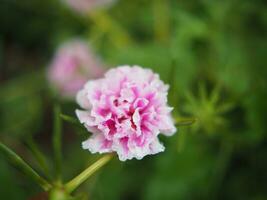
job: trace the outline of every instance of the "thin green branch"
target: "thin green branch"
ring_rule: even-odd
[[[81,173],[73,179],[66,184],[65,187],[66,191],[70,193],[72,192],[80,185],[85,181],[98,170],[111,160],[111,158],[114,156],[110,154],[104,156],[97,161],[91,165]]]
[[[52,187],[50,183],[39,175],[36,171],[29,166],[24,160],[13,151],[6,146],[0,142],[0,152],[6,157],[9,162],[20,170],[26,175],[37,183],[46,191],[48,191]]]
[[[62,165],[62,149],[61,145],[62,135],[62,122],[60,116],[61,110],[59,105],[55,105],[54,110],[54,122],[53,137],[52,139],[54,152],[55,166],[55,170],[57,178],[57,181],[61,181]]]

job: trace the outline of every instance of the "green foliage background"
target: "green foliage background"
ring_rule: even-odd
[[[180,128],[177,134],[171,138],[161,138],[167,148],[165,152],[155,156],[150,156],[140,161],[134,160],[123,163],[114,160],[83,185],[78,191],[96,200],[139,199],[148,200],[167,199],[165,200],[209,199],[262,200],[267,199],[267,103],[267,83],[266,48],[267,11],[266,2],[259,0],[252,1],[248,0],[189,0],[185,1],[171,0],[120,0],[107,10],[98,12],[92,17],[81,16],[63,5],[61,1],[51,0],[29,0],[25,1],[11,0],[1,0],[0,7],[0,140],[11,146],[24,158],[32,163],[33,167],[37,166],[25,144],[26,138],[33,137],[50,158],[51,151],[52,111],[54,100],[45,77],[45,71],[57,46],[62,42],[75,37],[85,38],[95,51],[105,62],[109,68],[124,64],[136,64],[151,68],[160,75],[163,80],[171,85],[170,100],[176,116],[195,116],[199,120],[191,127]],[[63,159],[64,179],[68,180],[98,157],[82,150],[80,144],[84,137],[80,130],[69,124],[64,124],[64,155]],[[28,199],[40,192],[39,188],[13,169],[0,156],[0,199]],[[75,102],[61,102],[64,113],[74,116]]]

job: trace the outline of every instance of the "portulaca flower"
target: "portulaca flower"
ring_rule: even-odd
[[[80,13],[84,14],[89,12],[98,8],[108,7],[109,6],[117,0],[64,0],[67,5],[68,5],[74,10]]]
[[[80,121],[92,134],[89,139],[82,143],[83,148],[88,150],[93,153],[97,153],[117,152],[120,160],[123,161],[134,158],[141,159],[145,156],[151,154],[155,154],[164,151],[164,147],[160,142],[158,138],[159,133],[169,136],[173,135],[176,131],[171,114],[172,108],[168,106],[167,102],[168,86],[161,81],[158,74],[153,73],[151,69],[145,69],[138,66],[123,66],[108,70],[103,78],[95,80],[88,81],[81,90],[77,93],[77,103],[85,110],[75,110]]]
[[[48,79],[52,87],[54,87],[57,91],[62,97],[70,98],[74,99],[77,93],[89,79],[93,79],[98,78],[104,74],[104,70],[100,61],[93,53],[85,42],[79,39],[75,39],[65,43],[59,47],[53,60],[49,67],[48,74]]]

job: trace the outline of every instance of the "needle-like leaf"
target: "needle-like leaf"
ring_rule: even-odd
[[[0,152],[6,157],[9,162],[20,170],[26,175],[37,183],[46,191],[48,191],[50,188],[51,190],[51,185],[48,181],[43,178],[33,169],[19,156],[17,154],[2,143],[0,141]]]
[[[175,125],[178,126],[187,126],[191,125],[197,121],[197,119],[195,118],[177,118],[175,121]]]
[[[29,149],[36,159],[39,165],[39,166],[45,175],[50,178],[49,168],[46,157],[45,156],[33,139],[33,138],[30,134],[30,136],[26,138],[25,143],[26,145]]]
[[[84,128],[84,126],[78,121],[79,120],[75,118],[64,114],[60,114],[61,119],[65,121],[80,127]]]

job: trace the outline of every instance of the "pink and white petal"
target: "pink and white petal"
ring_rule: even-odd
[[[127,137],[123,137],[125,138],[115,139],[112,146],[112,150],[116,151],[119,157],[119,160],[123,161],[132,159],[134,156],[131,154],[130,149],[128,144],[129,138]]]
[[[159,129],[161,133],[167,136],[171,136],[177,132],[177,128],[174,125],[174,121],[171,116],[167,116],[165,115],[160,117],[161,121],[160,119],[158,126],[159,124]]]
[[[156,154],[164,151],[165,149],[165,148],[160,142],[158,139],[159,138],[154,138],[154,140],[150,143],[149,147],[150,149],[150,153],[152,154]]]
[[[143,109],[149,104],[149,101],[147,99],[143,98],[137,98],[134,103],[133,106],[134,108],[138,108]]]
[[[134,125],[135,125],[137,136],[140,136],[142,134],[141,129],[141,118],[139,112],[139,108],[137,108],[134,113],[132,117]]]
[[[103,153],[112,152],[111,145],[112,147],[112,141],[106,140],[104,136],[100,134],[95,134],[88,139],[82,143],[82,145],[83,149],[87,149],[92,153],[98,153],[96,152]]]
[[[84,90],[81,90],[77,93],[76,98],[76,100],[80,107],[84,109],[90,109],[92,106],[88,98],[87,97],[87,91],[83,89]]]
[[[76,109],[76,111],[75,112],[79,120],[82,124],[86,124],[88,126],[96,126],[95,119],[96,118],[92,117],[89,111],[84,111]]]

